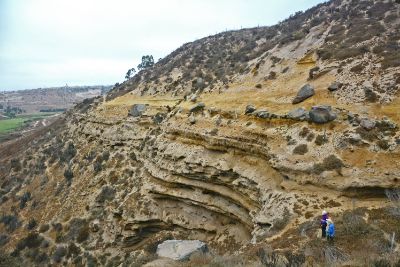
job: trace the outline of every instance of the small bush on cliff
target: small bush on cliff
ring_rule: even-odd
[[[304,138],[310,133],[310,129],[306,127],[303,127],[301,131],[299,132],[299,136],[303,138]]]
[[[62,259],[67,253],[67,249],[63,246],[58,246],[54,252],[52,256],[53,261],[57,263],[60,263]]]
[[[31,218],[28,223],[26,227],[28,230],[32,230],[32,229],[36,228],[37,224],[36,220],[33,218]]]
[[[30,233],[25,237],[18,242],[16,247],[16,251],[20,251],[24,249],[25,248],[38,248],[44,239],[37,233],[31,232],[33,233]]]
[[[22,263],[22,262],[19,258],[11,256],[2,251],[0,251],[0,266],[19,266],[23,266]]]
[[[378,139],[377,144],[380,148],[384,150],[388,150],[390,146],[387,140],[379,140]]]
[[[313,172],[317,174],[320,174],[325,171],[330,171],[335,170],[339,172],[344,165],[342,161],[334,155],[331,155],[324,159],[322,163],[318,163],[314,164],[313,168]]]
[[[365,97],[366,101],[373,103],[378,101],[379,100],[379,96],[375,91],[370,88],[364,88]]]
[[[73,177],[74,177],[72,170],[69,168],[67,168],[64,172],[64,176],[66,180],[68,185],[71,185]]]
[[[66,147],[63,151],[60,156],[60,161],[64,163],[64,162],[68,162],[75,156],[77,152],[73,143],[71,142],[69,142]]]
[[[62,224],[60,223],[52,223],[52,228],[53,226],[54,231],[59,232],[61,232],[63,228]]]
[[[297,146],[296,146],[293,151],[293,154],[302,155],[306,154],[308,151],[307,145],[305,144],[301,144]]]
[[[70,242],[67,249],[68,249],[67,256],[68,258],[73,257],[75,257],[81,254],[81,249],[72,242]]]
[[[31,199],[31,194],[30,192],[26,192],[21,196],[19,205],[20,209],[22,209],[26,207],[26,203]]]
[[[363,218],[362,214],[356,210],[357,211],[345,211],[343,215],[343,230],[346,235],[350,235],[354,236],[365,235],[370,231],[370,227]]]
[[[102,154],[103,161],[108,161],[108,160],[110,156],[110,152],[106,150],[106,152],[105,150]]]
[[[115,193],[115,189],[109,186],[103,186],[102,190],[96,198],[96,202],[104,203],[107,199],[109,201],[114,199]]]
[[[101,162],[97,161],[95,161],[93,165],[93,169],[95,173],[97,173],[101,171],[102,170],[102,166]]]
[[[318,135],[315,140],[315,144],[319,146],[324,145],[322,144],[328,143],[329,140],[328,139],[326,135]]]
[[[47,232],[49,230],[50,226],[48,224],[44,224],[40,226],[39,231],[41,233]]]
[[[1,217],[0,222],[4,224],[9,232],[12,232],[21,226],[21,222],[19,220],[17,216],[13,215],[5,215]]]
[[[17,172],[21,170],[21,164],[19,160],[17,159],[11,159],[10,163],[11,167],[11,169]]]
[[[285,228],[285,226],[289,223],[291,214],[290,214],[289,210],[285,207],[281,218],[276,219],[273,223],[271,230],[276,232],[280,231]]]
[[[8,235],[4,234],[0,234],[0,247],[1,247],[8,243],[9,239],[10,239]],[[1,263],[0,265],[1,267]]]

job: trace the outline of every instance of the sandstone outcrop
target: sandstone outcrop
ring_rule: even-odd
[[[157,255],[161,257],[165,257],[170,258],[174,260],[185,260],[189,258],[193,253],[200,253],[205,254],[208,250],[207,246],[205,243],[198,240],[167,240],[157,246]]]

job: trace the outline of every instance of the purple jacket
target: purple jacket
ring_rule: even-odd
[[[322,218],[320,222],[321,226],[322,226],[326,227],[327,225],[328,214],[324,214],[323,216],[322,214]]]

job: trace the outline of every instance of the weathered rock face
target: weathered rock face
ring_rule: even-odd
[[[315,94],[314,88],[309,84],[306,84],[301,88],[294,99],[293,98],[292,104],[296,104],[299,103],[312,96]]]
[[[185,260],[189,258],[192,254],[197,252],[200,253],[206,253],[208,250],[207,246],[205,243],[198,240],[167,240],[157,246],[157,255],[161,257],[165,257],[170,258],[174,260]]]

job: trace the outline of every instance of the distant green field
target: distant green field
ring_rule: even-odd
[[[54,115],[56,113],[46,113],[42,114],[28,114],[20,115],[15,118],[10,119],[0,120],[0,134],[6,134],[14,131],[19,129],[24,126],[27,122],[38,120],[48,116]]]

